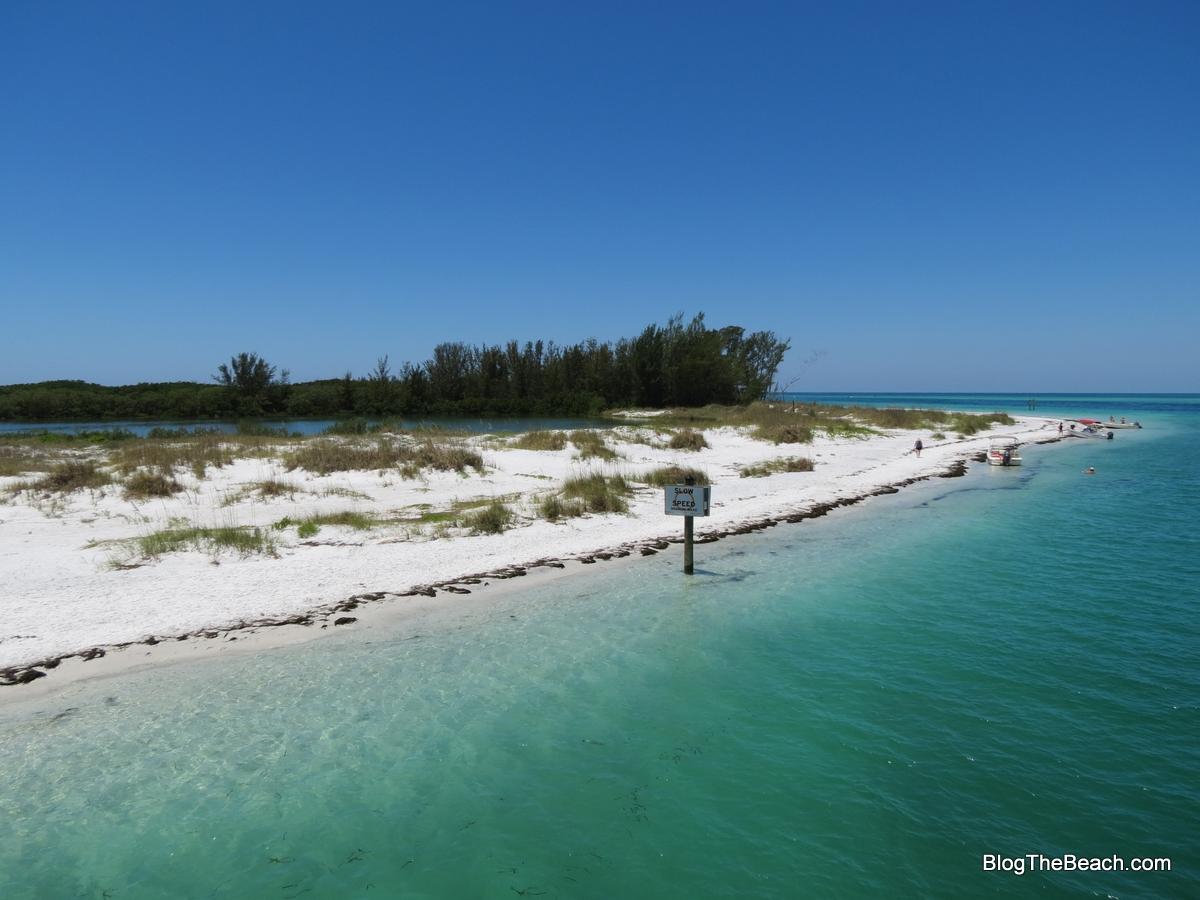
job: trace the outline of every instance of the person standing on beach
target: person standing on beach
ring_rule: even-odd
[[[920,457],[923,447],[923,443],[921,439],[917,439],[915,443],[915,453],[918,458]]]

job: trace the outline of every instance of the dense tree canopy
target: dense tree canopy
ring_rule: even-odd
[[[341,378],[289,384],[287,376],[256,353],[241,353],[219,366],[212,385],[183,382],[107,387],[75,380],[0,387],[0,419],[19,420],[154,418],[206,419],[261,415],[308,416],[369,415],[465,415],[594,414],[608,407],[627,405],[656,407],[749,402],[762,397],[772,384],[789,344],[768,331],[748,332],[738,325],[710,329],[701,313],[687,323],[677,315],[664,325],[650,324],[636,337],[605,344],[592,339],[564,347],[542,340],[473,346],[458,341],[439,344],[425,363],[406,363],[394,372],[387,356],[381,357],[367,376],[358,378],[348,372]]]

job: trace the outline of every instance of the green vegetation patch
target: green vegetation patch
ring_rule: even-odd
[[[277,548],[274,540],[264,529],[227,526],[209,528],[199,526],[172,528],[153,533],[138,539],[137,546],[143,556],[153,558],[169,553],[187,550],[208,551],[230,550],[243,555],[265,554],[274,555]]]
[[[541,499],[538,505],[538,514],[543,518],[553,522],[561,519],[579,517],[584,515],[586,510],[583,500],[578,498],[572,499],[563,499],[557,494],[549,494]]]
[[[25,490],[30,490],[42,493],[69,493],[80,490],[101,488],[113,482],[110,473],[100,468],[92,460],[68,460],[54,465],[43,475],[35,481],[14,483],[7,489],[13,493]]]
[[[0,477],[10,476],[18,476],[30,473],[47,472],[58,462],[62,462],[62,455],[54,452],[46,452],[19,446],[12,446],[0,444]]]
[[[484,468],[482,456],[475,450],[458,442],[437,441],[430,438],[411,444],[381,436],[367,441],[345,441],[323,438],[307,442],[283,457],[287,470],[301,469],[323,475],[344,471],[376,471],[396,469],[405,477],[417,477],[423,468],[464,473],[470,467],[482,472]]]
[[[767,441],[777,444],[788,444],[811,443],[814,437],[814,431],[810,427],[794,422],[757,425],[754,430],[754,437],[759,440]]]
[[[579,501],[587,512],[600,513],[624,513],[629,509],[625,498],[632,494],[632,488],[621,474],[607,475],[600,472],[568,478],[564,483],[561,492],[562,497],[569,501]]]
[[[388,439],[381,438],[370,441],[356,442],[321,439],[309,441],[284,456],[285,467],[290,471],[300,469],[322,475],[345,471],[365,471],[389,469],[398,467],[404,459],[400,447]]]
[[[536,430],[526,432],[510,442],[511,448],[540,451],[560,451],[565,448],[567,441],[566,435],[562,431],[542,430]]]
[[[180,492],[184,489],[182,485],[172,477],[157,471],[140,470],[126,479],[123,484],[123,493],[126,498],[135,500],[167,497]]]
[[[739,471],[740,476],[744,478],[751,477],[764,477],[771,474],[787,472],[812,472],[815,466],[811,459],[804,457],[784,457],[742,467]]]
[[[675,484],[685,484],[688,477],[692,477],[697,485],[709,485],[710,481],[707,473],[701,469],[690,467],[672,465],[654,469],[638,476],[638,480],[651,485],[660,486]]]
[[[581,430],[572,431],[569,436],[570,441],[576,446],[579,459],[597,458],[608,461],[614,460],[618,457],[616,452],[606,444],[603,434],[597,430]]]
[[[499,499],[495,499],[483,508],[463,514],[459,520],[459,525],[470,530],[472,534],[498,534],[508,529],[514,520],[514,515],[511,509]]]
[[[274,530],[281,531],[295,526],[299,537],[306,538],[316,535],[322,526],[340,526],[364,531],[386,524],[385,520],[371,514],[352,510],[330,513],[313,514],[301,518],[285,517],[272,524]]]
[[[674,433],[668,443],[668,448],[676,450],[697,451],[710,447],[702,432],[689,428],[684,428]]]
[[[754,438],[778,444],[810,442],[816,432],[821,431],[833,436],[864,436],[888,429],[929,429],[954,430],[967,436],[988,429],[993,424],[1011,425],[1015,422],[1007,413],[969,414],[934,410],[883,408],[818,404],[797,404],[779,401],[761,401],[739,406],[713,404],[689,409],[674,409],[656,420],[657,424],[706,428],[726,426],[749,427]]]
[[[123,443],[111,452],[110,461],[123,474],[127,475],[143,469],[154,469],[169,476],[178,468],[189,468],[198,479],[203,479],[208,467],[218,468],[231,464],[235,457],[235,448],[226,436],[214,431],[202,431],[167,437],[149,437]],[[236,455],[249,455],[251,448],[240,448],[244,451]]]

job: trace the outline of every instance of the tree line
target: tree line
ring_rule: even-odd
[[[453,415],[593,415],[615,406],[661,407],[746,403],[763,397],[772,385],[789,343],[769,331],[748,332],[741,326],[708,327],[702,313],[687,322],[678,314],[663,325],[651,324],[635,337],[605,343],[592,339],[566,346],[540,340],[495,345],[448,342],[437,345],[428,361],[393,366],[385,355],[364,375],[292,383],[288,374],[257,354],[242,352],[219,366],[210,383],[172,382],[108,387],[80,381],[58,381],[0,387],[0,420],[221,419],[266,416],[308,417]]]

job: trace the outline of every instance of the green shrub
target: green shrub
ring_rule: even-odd
[[[940,441],[945,440],[945,434],[939,431],[931,433],[930,439],[936,441]]]
[[[760,425],[755,428],[754,437],[759,440],[768,441],[777,444],[811,443],[814,436],[813,428],[792,422],[780,424]]]
[[[567,437],[561,431],[543,430],[535,430],[524,433],[512,441],[510,446],[519,449],[542,451],[561,451],[566,447]]]
[[[624,477],[620,475],[605,475],[600,472],[570,478],[565,481],[561,490],[561,495],[569,500],[577,500],[586,511],[595,513],[626,512],[628,508],[625,498],[632,493],[632,489]]]
[[[669,449],[692,451],[698,451],[709,447],[703,433],[689,428],[685,428],[672,435],[668,443]]]
[[[470,529],[472,534],[500,534],[512,524],[513,516],[511,509],[499,500],[493,500],[489,505],[478,510],[464,513],[460,519],[460,526]]]
[[[564,501],[556,494],[551,494],[543,498],[539,504],[539,515],[550,521],[557,521],[563,518],[570,518],[582,516],[585,511],[583,502],[579,499],[568,500]]]
[[[124,483],[124,496],[129,499],[145,499],[153,497],[166,497],[182,491],[183,487],[171,476],[145,470],[141,470],[128,477]]]
[[[413,447],[405,448],[406,466],[406,474],[426,468],[464,473],[467,468],[472,468],[481,473],[485,470],[481,453],[460,443],[438,441],[428,438]]]
[[[298,538],[304,539],[314,537],[319,531],[321,526],[311,521],[307,521],[300,524],[297,529]]]

